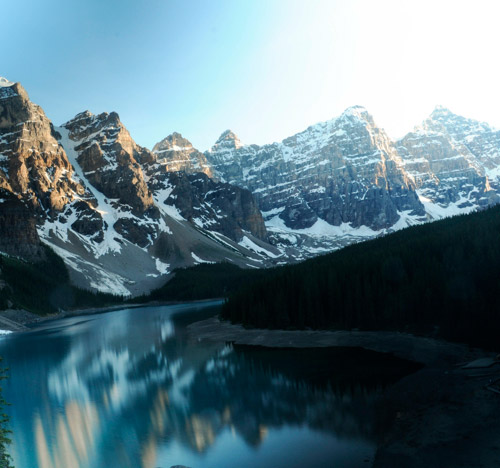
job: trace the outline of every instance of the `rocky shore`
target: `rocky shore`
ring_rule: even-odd
[[[164,306],[187,303],[200,303],[220,301],[220,298],[205,299],[194,301],[168,301],[158,302],[154,301],[146,303],[115,304],[111,306],[62,310],[56,313],[41,316],[22,309],[12,309],[0,310],[0,330],[15,332],[24,331],[28,330],[38,323],[67,317],[97,314],[117,310],[144,307]]]

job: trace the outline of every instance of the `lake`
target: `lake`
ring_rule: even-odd
[[[10,449],[16,468],[158,468],[167,468],[179,464],[194,468],[370,467],[375,453],[378,423],[375,401],[384,387],[409,371],[401,361],[359,349],[277,350],[192,341],[187,334],[188,324],[217,314],[220,304],[215,302],[136,308],[46,322],[32,331],[0,338],[0,353],[11,377],[4,384],[4,397],[11,405],[6,411],[10,417],[13,443]]]

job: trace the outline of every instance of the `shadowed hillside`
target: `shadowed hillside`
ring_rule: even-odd
[[[70,284],[69,274],[63,260],[50,249],[45,247],[45,260],[37,262],[29,262],[14,257],[0,256],[0,309],[24,309],[41,315],[56,312],[60,309],[76,307],[93,307],[123,302],[123,297],[109,294],[98,293],[78,288]]]
[[[153,291],[149,294],[131,299],[132,302],[197,300],[214,298],[225,297],[239,289],[265,276],[267,272],[261,269],[242,269],[235,265],[228,263],[220,263],[218,264],[203,264],[192,267],[180,269],[176,270],[174,277],[161,287]]]
[[[500,206],[483,211],[410,228],[381,238],[348,247],[333,253],[295,265],[287,266],[270,271],[267,276],[255,284],[232,295],[223,308],[223,317],[250,326],[269,328],[336,328],[395,329],[438,334],[446,338],[498,348],[500,296],[498,292],[500,285]]]

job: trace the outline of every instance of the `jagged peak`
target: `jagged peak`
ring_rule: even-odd
[[[368,113],[367,109],[364,106],[360,105],[354,105],[345,109],[344,114],[353,114],[357,115],[361,114]]]
[[[68,128],[83,125],[98,125],[101,123],[105,124],[109,122],[113,125],[120,125],[121,123],[118,113],[114,112],[104,112],[97,115],[94,114],[88,110],[79,113],[72,119],[71,119],[61,126]]]
[[[93,120],[95,116],[94,115],[93,113],[88,110],[79,113],[74,116],[76,117],[74,117],[63,124],[61,126],[65,128],[73,128],[79,126],[84,123],[88,124],[88,122]]]
[[[444,106],[440,105],[436,105],[434,109],[431,114],[431,118],[444,116],[449,115],[454,115],[454,113]]]
[[[24,100],[29,101],[29,97],[26,91],[19,82],[12,82],[3,77],[0,77],[0,91],[2,99],[8,98],[19,97]]]
[[[84,111],[79,113],[71,120],[77,120],[83,118],[90,118],[94,116],[94,114],[88,110],[86,110]]]
[[[173,132],[159,142],[155,144],[152,151],[157,152],[166,150],[170,150],[179,151],[192,149],[193,147],[191,142],[182,136],[182,134],[177,132]]]
[[[224,131],[217,140],[215,144],[217,146],[231,146],[237,148],[241,147],[242,145],[240,140],[238,137],[232,130],[228,129],[229,130]]]
[[[340,116],[341,119],[350,118],[354,117],[356,119],[373,124],[374,120],[371,114],[367,110],[364,106],[358,105],[348,107]]]
[[[110,112],[110,113],[106,112],[102,113],[97,116],[97,119],[104,120],[107,122],[110,122],[115,125],[121,125],[121,121],[118,113],[114,111]]]
[[[454,126],[458,120],[463,122],[467,120],[472,123],[471,119],[466,119],[452,112],[446,107],[442,105],[436,105],[434,109],[428,117],[421,123],[413,127],[413,130],[409,132],[397,141],[401,141],[408,137],[413,137],[416,135],[434,135],[444,135],[449,131],[450,125]]]
[[[103,112],[97,115],[92,115],[94,114],[89,113],[93,120],[98,121],[110,121],[114,123],[121,123],[120,118],[118,113],[114,111],[110,112]]]
[[[16,83],[12,82],[11,82],[4,77],[0,77],[0,87],[10,87],[14,85]]]
[[[216,142],[217,143],[219,143],[225,140],[236,139],[238,139],[237,135],[231,130],[229,129],[227,129],[221,134]]]

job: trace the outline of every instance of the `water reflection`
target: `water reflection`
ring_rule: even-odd
[[[94,434],[99,428],[99,420],[97,411],[94,404],[88,403],[80,403],[73,400],[66,403],[63,413],[55,415],[55,425],[49,426],[52,419],[50,414],[42,418],[40,414],[36,413],[34,419],[34,429],[38,466],[42,468],[61,468],[87,466],[95,450],[95,441]],[[47,436],[54,430],[58,446],[58,450],[51,450],[47,441]]]
[[[270,352],[264,349],[188,343],[185,327],[187,323],[216,312],[212,309],[178,306],[169,308],[148,308],[122,311],[83,319],[70,319],[47,325],[45,329],[7,338],[0,342],[0,352],[11,369],[11,377],[5,389],[6,397],[13,405],[10,409],[14,442],[12,452],[16,468],[157,467],[184,463],[192,466],[251,466],[259,460],[259,466],[279,466],[272,455],[266,455],[267,446],[277,449],[295,435],[304,445],[315,444],[315,453],[331,463],[350,444],[363,455],[373,450],[373,401],[379,388],[387,379],[377,380],[364,371],[361,377],[351,371],[355,361],[373,367],[370,358],[336,353],[286,350]],[[393,379],[407,369],[393,362],[386,371]],[[239,456],[237,465],[232,457]]]

